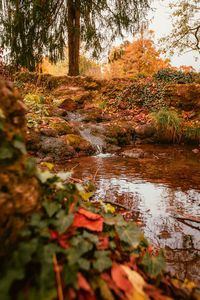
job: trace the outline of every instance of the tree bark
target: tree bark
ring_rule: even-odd
[[[75,76],[79,75],[79,61],[80,41],[80,12],[79,8],[80,4],[80,0],[68,0],[67,4],[68,12],[68,44],[69,64],[69,70],[68,75],[71,76]]]

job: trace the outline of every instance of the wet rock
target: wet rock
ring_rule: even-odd
[[[48,115],[50,116],[65,117],[67,115],[67,111],[65,109],[61,108],[59,108],[59,107],[55,105],[52,105],[48,107]]]
[[[116,152],[120,150],[121,148],[121,147],[114,145],[109,145],[106,147],[106,151],[109,152]]]
[[[131,143],[133,139],[133,128],[131,124],[129,124],[122,122],[121,124],[120,122],[117,124],[111,124],[113,123],[106,124],[105,129],[106,142],[110,144],[114,144],[118,146],[126,145],[131,144]]]
[[[62,103],[60,106],[60,108],[61,108],[67,111],[71,112],[77,109],[77,103],[73,100],[70,98],[66,98]]]
[[[88,111],[86,115],[83,120],[83,121],[87,123],[90,122],[95,122],[99,123],[102,122],[103,118],[102,120],[102,113],[101,109],[95,109],[93,108],[89,110]]]
[[[43,127],[41,128],[40,129],[40,133],[45,136],[50,137],[56,137],[57,135],[56,130],[50,127]]]
[[[71,127],[69,123],[63,119],[59,117],[47,117],[43,120],[45,120],[45,125],[46,129],[48,127],[54,130],[55,130],[56,134],[59,136],[67,134],[74,133],[74,131],[73,127]]]
[[[40,152],[45,154],[50,155],[54,158],[52,159],[56,161],[67,159],[66,158],[75,156],[75,152],[73,147],[66,143],[65,139],[62,138],[64,137],[42,137],[40,145],[40,150],[39,148],[38,156],[40,156]]]
[[[140,158],[144,158],[145,154],[143,150],[141,149],[131,149],[129,150],[125,150],[124,152],[120,153],[120,156],[131,158],[135,158],[136,159]]]
[[[94,153],[94,150],[92,146],[89,141],[86,140],[82,137],[79,135],[69,134],[62,137],[68,145],[72,147],[78,152],[85,152],[85,154],[89,155]]]
[[[26,146],[28,150],[30,150],[34,151],[39,149],[40,147],[41,136],[39,132],[35,132],[34,130],[30,129],[27,134],[26,141]]]
[[[145,138],[151,137],[154,134],[155,130],[153,126],[149,124],[144,124],[142,125],[137,125],[135,128],[135,134],[138,136]]]

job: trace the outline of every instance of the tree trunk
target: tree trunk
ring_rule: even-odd
[[[68,44],[69,64],[69,71],[68,75],[71,76],[75,76],[79,75],[79,61],[80,41],[80,13],[79,8],[80,4],[80,0],[68,0],[67,6],[68,8]]]

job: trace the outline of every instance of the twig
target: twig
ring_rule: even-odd
[[[56,274],[56,278],[58,291],[58,299],[60,300],[64,300],[63,294],[62,285],[61,279],[60,272],[57,260],[56,254],[54,252],[53,256],[54,268]]]
[[[96,178],[98,172],[100,168],[101,167],[98,167],[93,177],[92,181],[94,182]]]
[[[71,168],[71,170],[73,170],[81,164],[79,162],[78,164]]]
[[[199,223],[200,223],[200,220],[194,219],[189,218],[185,217],[171,216],[179,220],[188,221]]]
[[[122,208],[126,210],[131,210],[125,206],[122,205],[118,203],[113,202],[109,200],[105,200],[102,202],[108,203],[112,205],[114,205],[120,208]]]
[[[71,177],[68,178],[68,179],[78,183],[83,184],[83,180]]]

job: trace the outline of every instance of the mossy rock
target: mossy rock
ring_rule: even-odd
[[[75,129],[66,121],[61,118],[57,117],[46,117],[48,118],[44,118],[46,125],[51,128],[55,130],[57,134],[57,135],[61,136],[62,135],[73,133],[75,132]]]
[[[93,110],[93,108],[90,112],[89,110],[87,114],[84,118],[83,121],[87,123],[91,122],[95,122],[99,123],[102,122],[103,119],[102,115],[102,113],[101,109],[97,109]]]
[[[107,144],[108,143],[109,143],[117,145],[127,145],[131,143],[134,134],[134,130],[133,126],[129,125],[125,123],[120,123],[118,124],[111,124],[105,128],[106,130],[106,134],[105,132]]]
[[[68,134],[64,136],[63,135],[64,140],[77,151],[88,151],[88,155],[89,154],[93,151],[91,144],[86,140],[79,135],[72,134]]]
[[[92,98],[92,93],[89,91],[87,91],[83,93],[74,97],[73,99],[76,103],[81,104],[85,103],[83,102]]]

